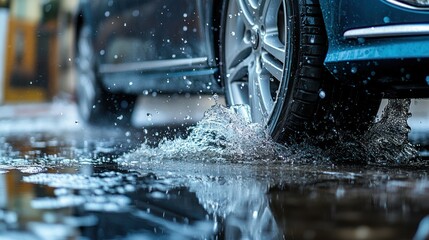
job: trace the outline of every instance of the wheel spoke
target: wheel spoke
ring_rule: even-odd
[[[230,69],[230,68],[234,68],[240,64],[247,59],[251,55],[252,51],[252,50],[251,46],[246,44],[243,41],[242,44],[237,44],[236,49],[235,51],[231,51],[227,53],[226,54],[228,59],[227,63],[228,62],[227,68]]]
[[[270,115],[274,105],[274,101],[272,99],[271,94],[270,81],[270,77],[267,75],[262,75],[258,78],[259,94],[259,99],[261,110],[263,113],[265,118],[269,117],[269,115]]]
[[[285,58],[286,53],[285,49],[285,45],[281,42],[277,33],[274,34],[270,34],[265,36],[263,40],[263,50],[264,50],[273,57],[282,63],[284,63],[286,59]]]
[[[251,59],[252,59],[249,55],[248,57],[239,62],[237,65],[231,68],[228,68],[227,74],[226,79],[227,77],[227,82],[231,83],[234,82],[241,82],[245,81],[243,79],[247,74],[248,76],[251,66],[250,68]]]
[[[283,64],[282,64],[271,56],[272,55],[267,54],[263,54],[262,56],[262,60],[263,68],[267,70],[274,78],[281,82],[282,81],[283,69]]]
[[[264,122],[264,114],[260,104],[260,95],[258,83],[259,83],[259,75],[256,71],[255,66],[252,66],[249,70],[249,104],[251,109],[252,117],[253,121],[261,123]]]
[[[278,12],[281,5],[281,0],[261,0],[261,15],[263,19],[263,23],[268,31],[273,28],[277,30],[277,22]]]
[[[245,104],[249,105],[249,97],[248,99],[249,93],[249,84],[246,82],[240,82],[236,81],[236,82],[231,83],[229,91],[234,97],[235,98],[229,99],[231,100],[230,104],[232,105],[241,104]]]
[[[252,29],[255,24],[255,22],[256,16],[255,18],[256,10],[251,6],[254,5],[251,0],[238,0],[238,4],[240,11],[239,13],[243,16],[243,19],[244,23],[248,29]]]
[[[250,101],[250,105],[252,112],[253,121],[265,124],[268,120],[274,105],[274,103],[271,97],[270,90],[269,76],[257,73],[256,71],[249,72],[249,83]]]
[[[251,72],[250,65],[251,58],[249,57],[242,61],[236,66],[234,68],[228,69],[226,77],[226,81],[229,87],[229,94],[234,97],[230,99],[232,105],[237,104],[249,104],[249,72]]]

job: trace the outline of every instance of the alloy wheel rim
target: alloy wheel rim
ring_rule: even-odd
[[[266,124],[269,122],[272,117],[281,92],[281,88],[286,88],[285,77],[289,68],[287,26],[287,11],[283,0],[230,0],[228,8],[225,33],[224,60],[226,74],[225,79],[227,87],[227,94],[232,105],[239,104],[246,104],[250,105],[253,121]]]

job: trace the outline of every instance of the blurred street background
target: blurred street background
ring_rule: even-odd
[[[74,104],[75,100],[74,88],[76,80],[74,69],[75,59],[74,52],[75,26],[73,26],[73,19],[78,2],[77,0],[60,1],[56,0],[0,0],[0,119],[6,119],[33,114],[37,112],[41,115],[46,114],[68,114],[79,121]],[[150,125],[164,125],[170,123],[179,124],[183,123],[191,124],[201,118],[205,110],[215,103],[207,96],[176,95],[166,96],[157,96],[153,94],[143,94],[138,100],[132,119],[134,127],[142,127]],[[8,124],[4,124],[3,129],[9,128]],[[52,110],[60,111],[56,113]],[[32,127],[31,123],[28,127]]]

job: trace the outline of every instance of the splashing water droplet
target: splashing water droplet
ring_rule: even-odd
[[[215,101],[215,105],[217,105],[219,100],[219,96],[216,94],[213,95],[213,100]]]
[[[325,91],[321,90],[319,92],[319,97],[322,99],[326,98],[326,94]]]

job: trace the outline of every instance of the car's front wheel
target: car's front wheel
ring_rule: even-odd
[[[226,91],[227,102],[231,105],[240,104],[249,104],[253,121],[265,125],[275,140],[282,141],[292,135],[300,137],[319,133],[337,125],[347,128],[361,129],[366,127],[376,114],[380,99],[374,99],[365,92],[357,88],[340,86],[325,70],[323,63],[327,48],[326,34],[320,8],[317,0],[225,0],[223,7],[220,55],[221,59],[221,71]]]

